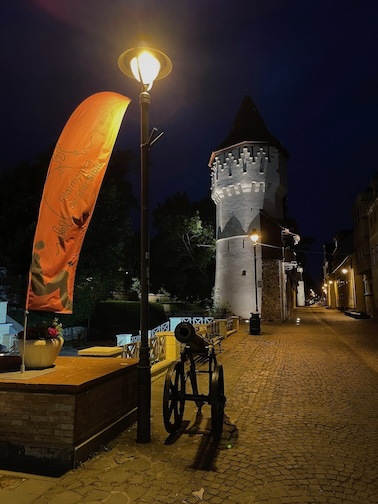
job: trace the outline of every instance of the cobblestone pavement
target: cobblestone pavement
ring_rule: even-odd
[[[225,426],[218,446],[209,434],[210,414],[208,405],[203,408],[203,417],[197,416],[193,404],[187,401],[182,433],[171,440],[164,429],[161,410],[164,376],[154,379],[152,389],[152,443],[136,444],[136,426],[124,432],[102,451],[78,468],[58,478],[39,477],[2,471],[0,475],[0,502],[6,504],[63,504],[196,503],[202,501],[214,504],[226,503],[293,504],[298,503],[361,504],[378,503],[378,321],[352,319],[337,311],[317,307],[294,310],[288,322],[281,324],[263,324],[260,336],[249,336],[247,324],[223,342],[223,352],[218,357],[224,368],[226,393]]]

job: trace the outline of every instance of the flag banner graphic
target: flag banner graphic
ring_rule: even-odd
[[[70,117],[61,134],[55,147],[48,170],[41,201],[38,220],[34,239],[26,303],[26,310],[52,311],[59,313],[72,313],[75,274],[82,243],[91,218],[102,182],[123,117],[130,102],[129,98],[113,92],[100,92],[89,97],[80,104]]]

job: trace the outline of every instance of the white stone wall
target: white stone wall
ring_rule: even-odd
[[[230,305],[233,312],[244,319],[249,319],[256,306],[256,295],[254,265],[253,244],[247,235],[217,240],[216,253],[215,300],[218,305],[226,302]],[[258,309],[261,310],[261,258],[260,247],[256,246],[257,266],[257,277],[258,281],[257,294]]]

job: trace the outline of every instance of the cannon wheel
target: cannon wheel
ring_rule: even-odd
[[[183,363],[179,361],[171,363],[171,364],[167,371],[165,381],[163,397],[163,414],[164,424],[167,432],[172,433],[177,431],[181,424],[183,416],[185,404],[185,378],[184,374]]]
[[[212,373],[211,379],[210,394],[211,415],[212,423],[212,431],[215,437],[219,439],[221,437],[223,426],[224,412],[224,408],[226,400],[224,393],[224,378],[223,369],[222,365],[216,365]]]

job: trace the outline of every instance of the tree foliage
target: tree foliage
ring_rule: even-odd
[[[201,203],[191,203],[185,193],[176,193],[166,200],[164,204],[158,206],[154,213],[154,223],[157,229],[157,234],[152,242],[151,265],[151,285],[153,290],[157,291],[162,288],[166,289],[170,294],[181,300],[194,300],[210,298],[214,279],[214,272],[215,242],[213,225],[204,211],[200,214],[200,208],[205,206]]]
[[[87,231],[80,256],[76,275],[74,299],[74,317],[76,321],[86,318],[99,300],[106,299],[111,291],[122,287],[127,269],[135,269],[135,243],[130,216],[131,210],[136,204],[128,177],[132,163],[132,157],[130,151],[120,151],[113,153],[99,194],[94,213]],[[26,293],[27,280],[31,257],[32,245],[44,183],[51,155],[50,151],[39,156],[35,163],[21,163],[13,170],[3,175],[0,181],[0,235],[2,239],[2,245],[0,249],[0,264],[6,271],[4,282],[8,284],[6,291],[8,300],[16,301],[23,307]]]

